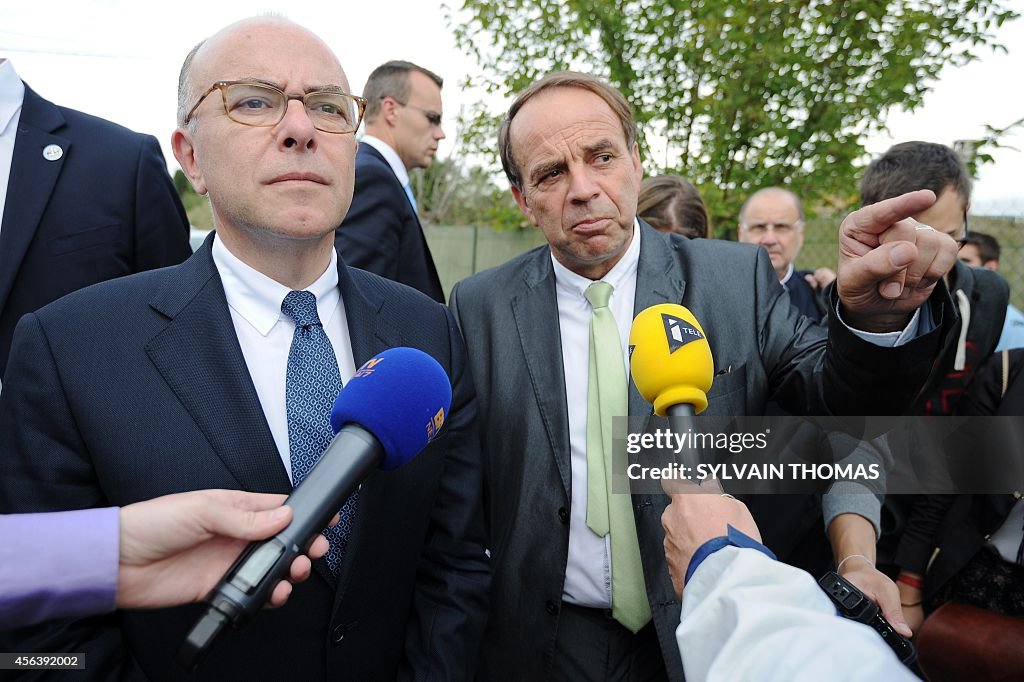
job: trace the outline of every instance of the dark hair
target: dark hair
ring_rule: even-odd
[[[511,185],[522,190],[522,180],[511,148],[510,137],[510,127],[512,121],[520,109],[532,98],[545,90],[561,87],[577,88],[589,91],[605,101],[618,119],[622,127],[628,149],[631,150],[636,141],[636,125],[630,105],[619,91],[604,81],[594,76],[576,72],[563,71],[550,74],[533,83],[517,95],[500,126],[498,138],[498,149],[504,171]]]
[[[685,178],[675,175],[662,175],[645,179],[642,184],[638,199],[637,215],[661,232],[676,232],[690,238],[712,238],[712,233],[707,209],[696,187]]]
[[[983,264],[990,261],[999,261],[1001,249],[997,239],[987,234],[971,230],[966,237],[964,241],[965,244],[972,244],[976,246],[978,250],[979,256]]]
[[[860,185],[861,205],[868,205],[909,192],[922,189],[930,189],[938,197],[947,187],[952,187],[965,203],[970,199],[972,183],[964,162],[950,147],[940,144],[918,141],[912,141],[895,145],[869,165],[865,171]]]
[[[386,97],[391,97],[403,104],[407,103],[409,95],[409,73],[418,72],[430,78],[439,88],[443,88],[443,79],[431,71],[408,61],[393,60],[374,68],[367,80],[362,95],[367,101],[364,119],[367,123],[372,123],[378,115],[381,109],[381,101]]]

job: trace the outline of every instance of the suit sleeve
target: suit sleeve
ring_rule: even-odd
[[[22,318],[16,329],[3,389],[0,393],[0,513],[38,512],[110,506],[100,487],[61,383],[59,370],[54,360],[45,331],[34,313]],[[116,614],[102,616],[57,621],[0,632],[0,652],[85,652],[90,670],[106,679],[123,679],[142,674],[129,655],[116,621]],[[39,671],[20,679],[46,678],[45,672]]]
[[[400,679],[470,680],[474,678],[487,611],[491,576],[482,513],[482,460],[476,420],[476,399],[461,336],[450,313],[445,309],[450,343],[453,398],[443,443],[446,451],[444,468],[431,514],[428,535],[420,562],[405,650],[406,656],[400,675]]]
[[[404,195],[389,190],[397,184],[394,176],[386,166],[373,164],[362,164],[357,169],[352,205],[336,235],[336,245],[346,264],[369,271],[391,280],[399,280],[399,257],[403,228],[402,206],[397,200],[404,200]]]
[[[820,349],[822,329],[801,318],[778,283],[766,251],[758,250],[754,285],[758,317],[757,330],[760,355],[769,379],[770,398],[792,414],[824,415],[899,415],[907,413],[928,377],[943,341],[952,331],[956,318],[948,292],[941,281],[927,303],[936,328],[896,348],[880,347],[858,337],[835,315],[827,315],[827,341],[824,354]],[[839,304],[834,285],[829,296],[831,311]]]
[[[191,255],[188,218],[168,172],[158,141],[153,136],[147,136],[140,148],[136,186],[134,221],[135,257],[134,273],[181,263]]]

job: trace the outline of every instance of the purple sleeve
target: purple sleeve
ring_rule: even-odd
[[[0,628],[29,625],[51,618],[81,616],[106,612],[114,608],[117,582],[119,547],[119,508],[107,508],[48,513],[0,515]]]

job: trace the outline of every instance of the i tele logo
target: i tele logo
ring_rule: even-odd
[[[706,338],[700,331],[685,320],[668,314],[663,313],[662,316],[669,347],[670,354],[681,348],[691,342]]]

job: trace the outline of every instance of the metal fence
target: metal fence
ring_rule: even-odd
[[[472,274],[501,264],[521,253],[544,243],[543,235],[536,229],[514,232],[496,232],[490,228],[469,226],[429,226],[425,232],[446,293],[458,281]],[[1011,288],[1011,301],[1019,308],[1024,309],[1024,210],[1021,216],[1011,217],[969,216],[970,229],[989,234],[997,239],[1001,246],[1000,272],[1009,280]],[[796,264],[799,269],[812,269],[823,266],[835,269],[838,251],[838,226],[843,216],[819,216],[808,220],[805,235],[805,242]]]

